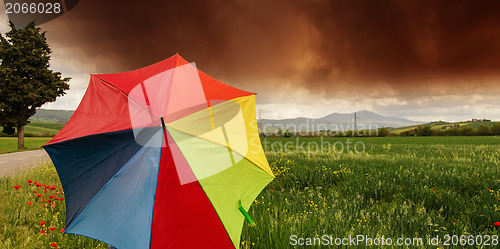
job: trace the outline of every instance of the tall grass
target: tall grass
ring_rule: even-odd
[[[54,167],[51,163],[45,163],[34,167],[27,171],[20,173],[14,177],[2,177],[0,180],[0,194],[1,198],[0,205],[0,242],[0,248],[65,248],[108,248],[105,244],[89,238],[70,234],[63,234],[65,215],[64,193]]]
[[[494,224],[500,221],[500,214],[497,207],[500,203],[500,171],[500,146],[495,144],[485,145],[476,144],[475,138],[471,139],[471,144],[467,144],[461,139],[450,145],[454,141],[444,141],[445,144],[428,144],[426,138],[404,138],[407,142],[398,144],[366,143],[365,153],[333,153],[325,148],[321,152],[313,153],[294,149],[295,144],[289,146],[288,153],[273,153],[268,145],[267,157],[277,178],[270,184],[256,201],[250,211],[258,224],[257,227],[244,226],[242,248],[290,248],[294,242],[290,237],[312,238],[330,234],[333,238],[345,238],[350,236],[365,235],[371,238],[405,238],[423,238],[425,243],[427,238],[439,236],[441,244],[444,235],[500,235],[499,228]],[[287,143],[285,138],[276,138],[269,141]],[[305,140],[319,144],[319,138]],[[375,138],[379,141],[392,139],[382,138]],[[365,247],[362,243],[357,247]],[[315,246],[320,248],[329,246]]]
[[[442,247],[444,235],[471,236],[500,236],[500,229],[494,224],[500,221],[500,146],[493,140],[485,140],[485,144],[480,144],[474,137],[470,140],[442,138],[442,143],[431,143],[425,138],[404,138],[397,143],[389,138],[376,138],[379,140],[356,140],[365,142],[366,150],[362,153],[333,153],[324,148],[313,153],[296,149],[296,144],[290,144],[287,153],[272,152],[269,146],[265,146],[267,158],[277,178],[257,197],[249,212],[258,226],[250,227],[246,222],[243,229],[241,248],[303,248],[291,245],[291,236],[298,238],[312,238],[327,235],[336,238],[345,238],[350,236],[365,235],[371,238],[408,238],[423,238],[424,243],[430,238],[438,237],[441,244],[431,248]],[[52,165],[47,163],[17,176],[0,180],[0,230],[0,248],[52,248],[49,243],[57,242],[59,248],[106,248],[105,244],[84,237],[60,233],[64,220],[64,202],[53,199],[54,207],[40,201],[50,199],[49,195],[62,197],[58,178]],[[30,179],[49,186],[46,194],[45,188],[27,184]],[[290,140],[274,137],[270,142],[279,142],[284,144]],[[452,248],[482,248],[476,245],[463,246],[452,246]],[[312,248],[335,248],[336,246],[317,245]],[[415,248],[407,246],[386,246],[386,248]],[[309,142],[320,142],[319,138],[310,138]],[[361,244],[357,248],[374,247]],[[50,190],[50,186],[56,186],[58,190]],[[54,227],[57,231],[49,231],[48,227]],[[44,227],[39,226],[42,221],[46,222]],[[429,248],[429,245],[424,244],[421,248]],[[45,235],[39,234],[43,228]],[[12,187],[19,185],[19,189]],[[37,197],[39,193],[44,197]]]

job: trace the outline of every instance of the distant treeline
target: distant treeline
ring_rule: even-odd
[[[398,136],[479,136],[500,135],[500,123],[494,123],[492,127],[482,124],[477,127],[479,128],[468,127],[470,126],[454,127],[446,129],[432,129],[430,125],[419,126],[413,129],[400,132]]]
[[[500,135],[500,123],[497,122],[490,126],[482,124],[475,128],[469,126],[455,127],[444,129],[434,129],[429,125],[421,125],[415,128],[399,132],[399,133],[392,132],[387,128],[383,127],[378,129],[366,130],[330,131],[330,130],[314,132],[297,132],[283,131],[279,130],[274,133],[261,134],[261,136],[293,137],[319,137],[326,136],[349,137],[375,137],[398,136],[483,136]]]

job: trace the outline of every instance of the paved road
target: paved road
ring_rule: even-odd
[[[40,150],[36,150],[20,152],[5,154],[0,155],[0,177],[6,175],[4,176],[9,176],[15,173],[19,169],[24,169],[41,162],[46,162],[46,161],[50,162],[51,160],[47,153],[42,149],[38,149]]]

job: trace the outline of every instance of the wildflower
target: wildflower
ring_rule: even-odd
[[[55,200],[59,200],[59,198],[58,197],[54,197]]]
[[[41,202],[46,202],[46,200],[45,199],[41,199]]]
[[[36,193],[36,191],[33,191],[33,193]]]
[[[40,194],[37,194],[37,197],[42,197],[44,195]]]
[[[59,198],[59,200],[63,201],[65,199],[63,198]]]
[[[52,186],[49,187],[51,191],[52,190],[56,190],[56,187],[52,185]]]
[[[436,190],[432,190],[433,194],[435,191]]]
[[[21,186],[19,185],[14,185],[13,187],[17,190],[19,190]]]
[[[34,181],[31,180],[26,181],[30,184]]]
[[[60,231],[62,234],[65,230],[65,228],[62,228]]]
[[[47,223],[45,221],[41,221],[40,224],[42,227]]]
[[[40,234],[45,235],[45,231],[43,229],[42,231],[41,229]]]
[[[500,222],[497,222],[493,224],[496,226],[500,226]]]
[[[57,229],[53,227],[52,227],[48,229],[51,231],[55,231]]]
[[[57,249],[57,243],[55,242],[50,243],[51,246]]]
[[[270,189],[270,191],[274,191],[274,189]]]
[[[53,195],[49,195],[49,198],[54,198],[54,196]]]
[[[32,204],[32,202],[28,201],[27,204],[31,206]]]

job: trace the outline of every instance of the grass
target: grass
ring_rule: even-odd
[[[20,173],[16,176],[11,178],[4,177],[0,179],[0,193],[2,197],[0,204],[0,241],[0,248],[54,248],[50,243],[57,243],[57,248],[108,248],[105,244],[89,238],[68,234],[63,234],[61,230],[64,226],[65,215],[64,194],[61,188],[60,182],[52,164],[47,163],[42,165],[36,166],[31,170]],[[28,180],[34,181],[29,185]],[[36,183],[40,183],[37,187]],[[19,189],[14,188],[18,186]]]
[[[316,154],[296,149],[297,143],[288,145],[288,153],[274,153],[271,148],[273,142],[285,144],[286,138],[268,138],[271,143],[266,146],[267,157],[277,177],[262,193],[249,211],[258,224],[258,228],[244,227],[242,248],[291,248],[291,236],[310,238],[332,235],[333,239],[359,235],[366,235],[372,238],[423,238],[439,236],[441,244],[444,235],[500,235],[499,228],[493,224],[500,221],[500,213],[497,208],[500,203],[500,146],[496,137],[442,137],[438,139],[423,137],[397,138],[362,138],[353,140],[364,142],[367,150],[363,153],[334,153],[326,148]],[[316,151],[313,145],[322,143],[320,138],[307,138],[304,142],[312,144],[312,150]],[[324,138],[329,143],[341,142],[341,138]]]
[[[422,238],[425,244],[428,238],[439,238],[439,246],[424,244],[422,248],[442,248],[444,235],[490,236],[490,243],[500,235],[499,227],[494,224],[500,221],[500,145],[496,137],[401,137],[388,138],[355,138],[354,141],[364,143],[365,149],[363,153],[336,153],[328,149],[326,142],[337,147],[348,138],[300,138],[298,145],[295,138],[267,138],[266,155],[276,177],[262,192],[248,212],[258,225],[250,228],[246,221],[243,229],[241,248],[303,248],[291,245],[291,238],[312,238],[326,235],[335,238],[346,238],[350,236],[365,235],[371,238],[392,238],[396,244],[396,238]],[[26,181],[30,179],[49,185],[60,186],[52,165],[45,165],[11,178],[0,179],[1,210],[0,217],[0,247],[9,248],[50,248],[50,242],[57,242],[60,248],[106,248],[101,243],[81,236],[63,235],[59,232],[64,220],[64,205],[60,200],[55,208],[44,208]],[[57,230],[40,236],[40,221]],[[278,144],[288,150],[272,151]],[[389,248],[414,248],[411,246],[385,246]],[[335,248],[336,246],[317,246],[313,248]],[[457,247],[482,248],[475,245]],[[15,190],[14,185],[20,185],[20,190]],[[372,247],[361,244],[359,248]],[[305,149],[299,147],[303,141]],[[32,206],[28,205],[28,201],[34,202]],[[315,153],[307,153],[309,148]],[[498,245],[485,247],[494,248]]]
[[[51,137],[25,137],[25,141],[24,141],[26,149],[21,150],[17,149],[18,142],[17,137],[0,137],[0,154],[10,153],[15,152],[30,150],[40,149],[40,147],[49,141],[50,141]]]

